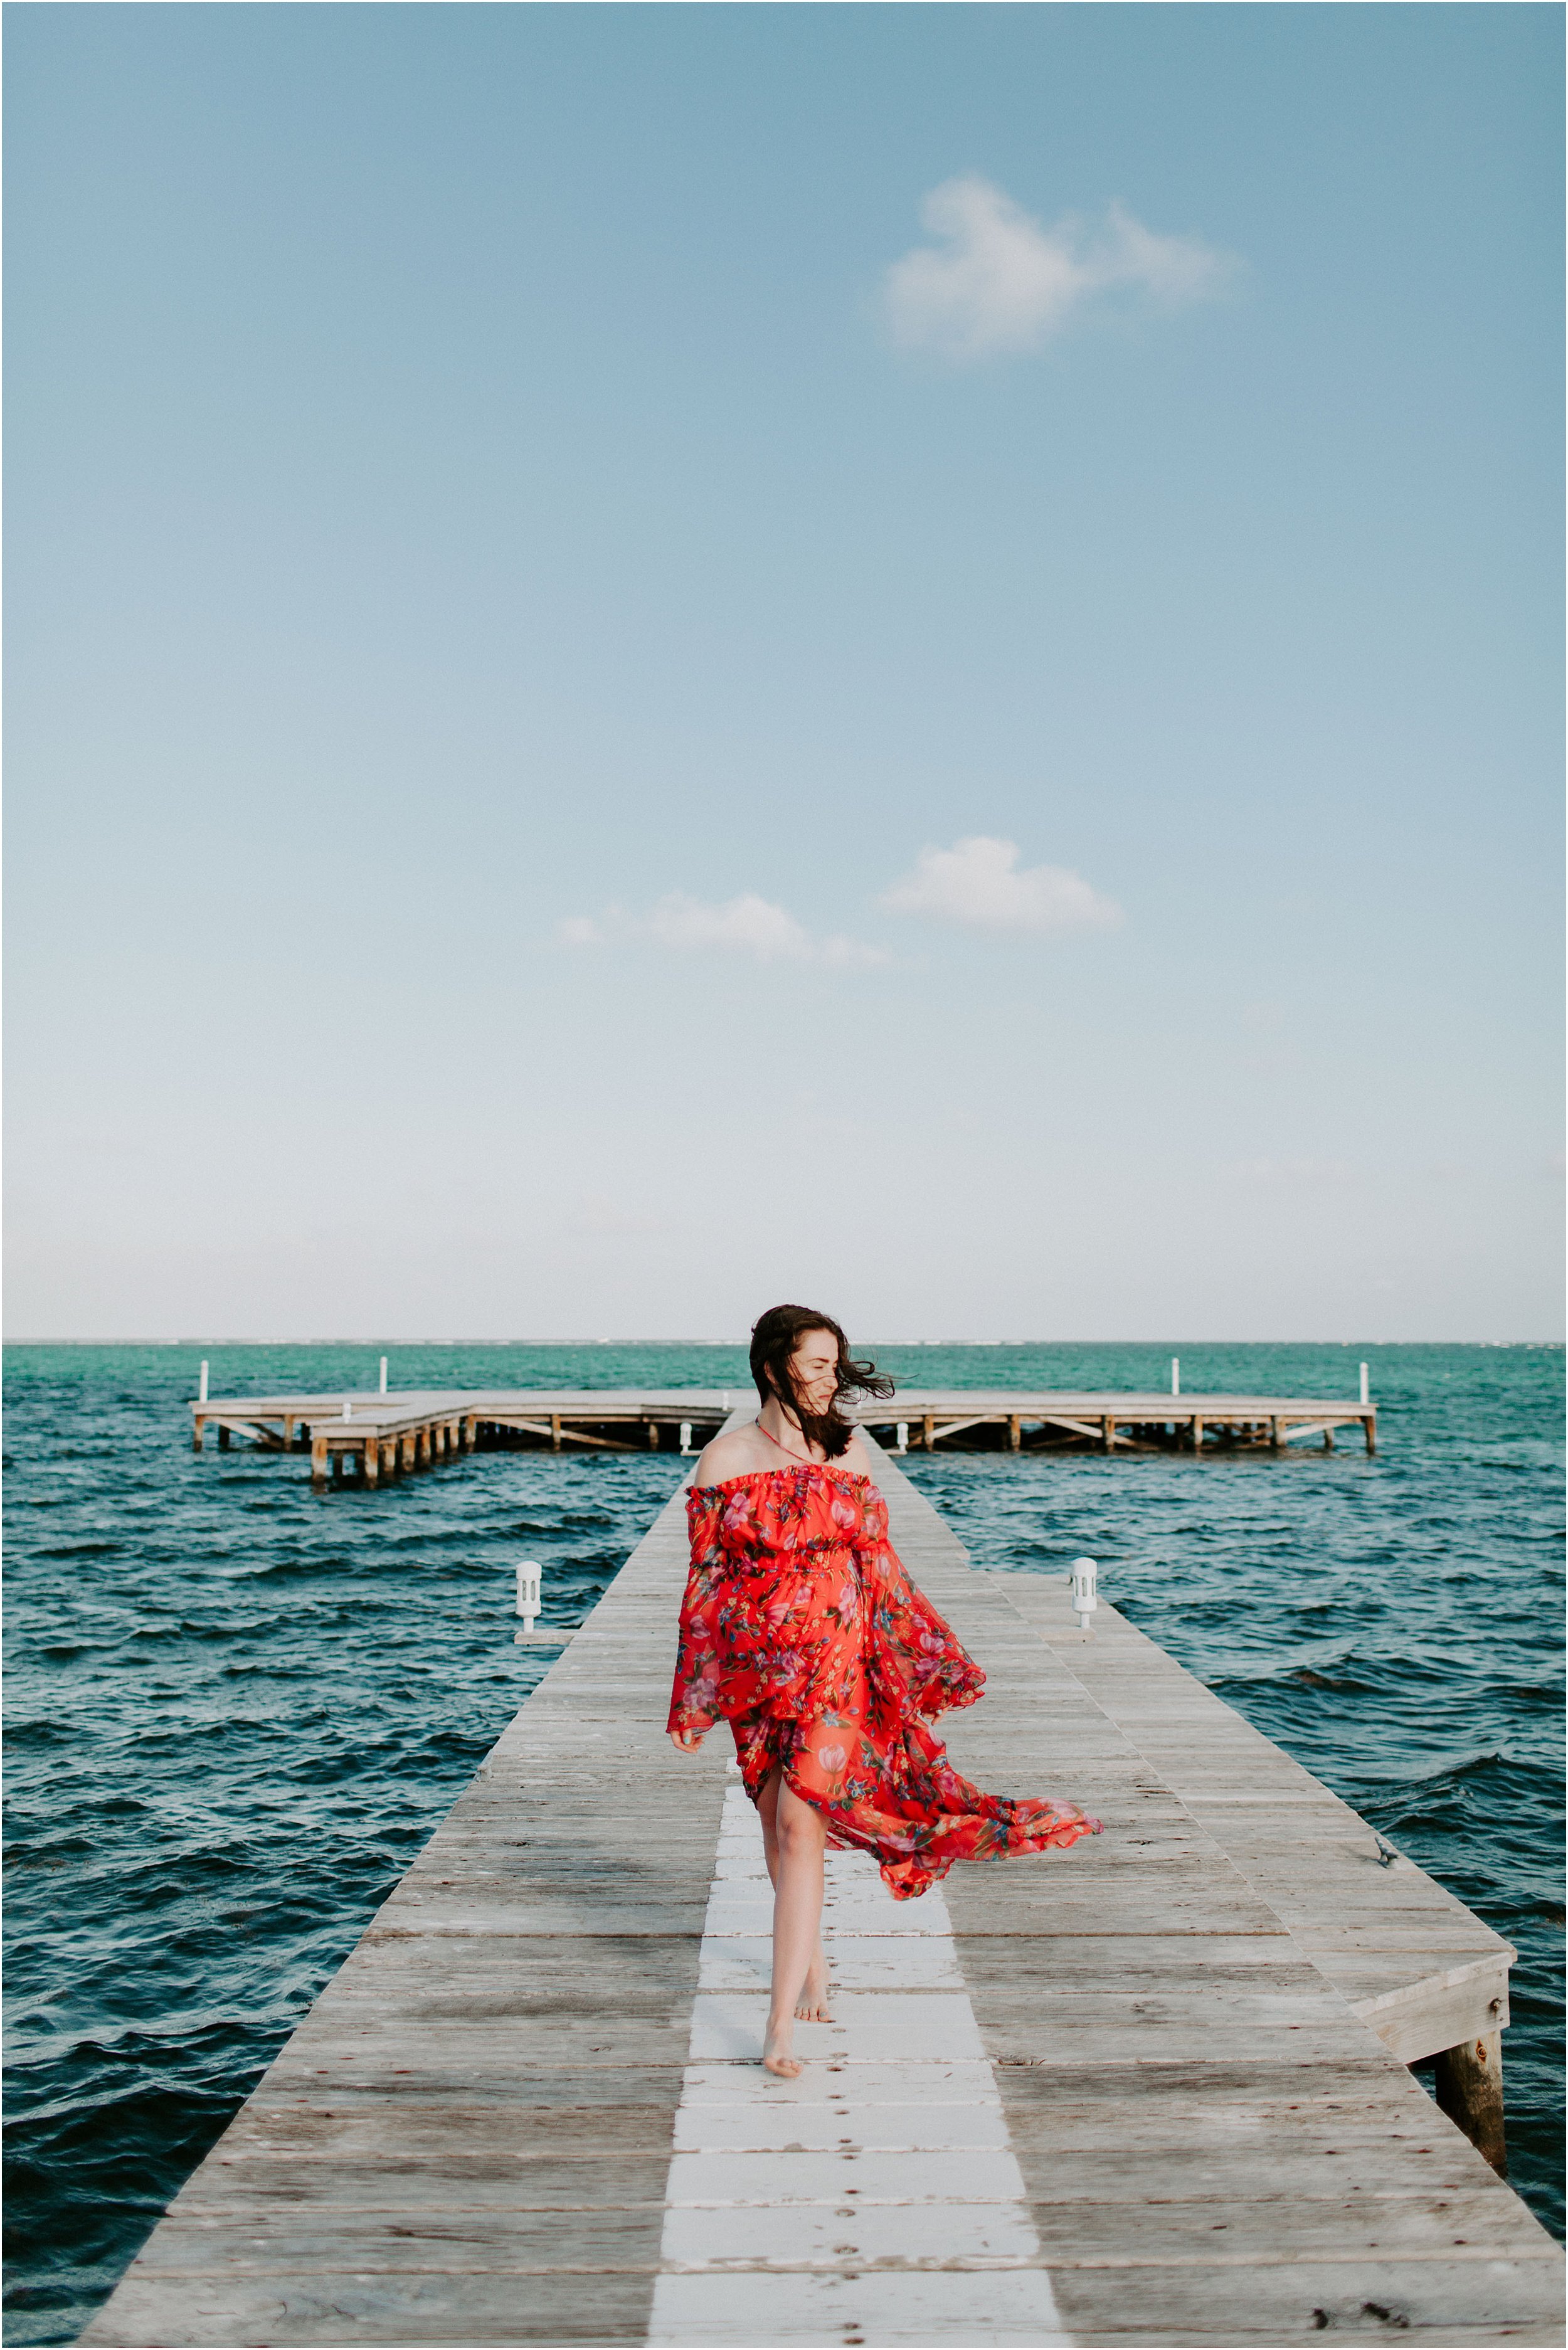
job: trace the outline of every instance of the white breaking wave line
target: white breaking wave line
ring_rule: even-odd
[[[966,1988],[941,1891],[896,1904],[869,1858],[830,1853],[824,1937],[835,1985],[833,2024],[797,2025],[797,2051],[807,2062],[798,2081],[778,2082],[757,2063],[767,2004],[772,1904],[756,1813],[740,1786],[728,1788],[703,1939],[649,2342],[689,2350],[705,2346],[952,2344],[1067,2350],[995,2079]]]

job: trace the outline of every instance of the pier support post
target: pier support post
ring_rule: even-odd
[[[363,1481],[369,1486],[374,1487],[379,1483],[379,1445],[373,1440],[366,1440],[361,1446],[361,1467]]]
[[[1101,1422],[1101,1440],[1102,1450],[1108,1453],[1114,1450],[1116,1436],[1116,1423],[1114,1419],[1108,1416],[1103,1416]]]
[[[324,1490],[327,1484],[330,1470],[328,1442],[326,1437],[313,1434],[311,1447],[312,1485],[315,1490]]]
[[[550,1423],[553,1449],[558,1452],[561,1449],[561,1421],[559,1413],[550,1413]]]
[[[1008,1420],[1008,1438],[1010,1449],[1014,1452],[1021,1451],[1021,1418],[1017,1415],[1011,1415]]]
[[[1283,1450],[1285,1445],[1284,1424],[1282,1419],[1276,1415],[1272,1419],[1270,1440],[1272,1450]]]
[[[205,1419],[198,1415],[193,1420],[192,1440],[192,1449],[200,1452],[203,1449]]]
[[[282,1438],[283,1449],[286,1451],[294,1449],[294,1440],[295,1420],[293,1416],[285,1414],[282,1422]]]
[[[1367,1416],[1363,1420],[1366,1442],[1366,1449],[1368,1455],[1376,1453],[1376,1423],[1374,1416]]]
[[[1191,1443],[1194,1453],[1201,1453],[1204,1448],[1204,1422],[1202,1419],[1195,1415],[1191,1423]]]
[[[1507,2176],[1501,2030],[1469,2038],[1438,2055],[1435,2067],[1435,2093],[1437,2104],[1465,2133],[1501,2176]]]
[[[400,1440],[401,1456],[401,1469],[404,1473],[410,1473],[416,1468],[416,1439],[412,1431],[404,1434]]]
[[[465,1419],[462,1424],[463,1437],[463,1451],[472,1451],[476,1448],[478,1422],[476,1416],[470,1416]]]
[[[650,1420],[648,1424],[647,1433],[649,1447],[654,1450],[659,1449],[659,1434],[657,1422]]]
[[[923,1441],[924,1449],[929,1451],[934,1450],[934,1420],[932,1416],[927,1414],[923,1420]]]
[[[421,1467],[427,1467],[431,1460],[431,1430],[428,1423],[417,1430],[418,1462]]]

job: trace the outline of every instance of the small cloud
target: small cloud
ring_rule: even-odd
[[[971,174],[946,182],[926,195],[920,217],[936,242],[912,250],[888,268],[883,285],[883,311],[894,341],[962,363],[1037,347],[1096,300],[1130,296],[1158,309],[1171,310],[1217,296],[1237,268],[1236,259],[1193,239],[1153,233],[1116,203],[1095,225],[1071,214],[1047,229],[992,182]]]
[[[887,890],[878,902],[888,910],[914,913],[978,930],[1050,936],[1114,927],[1123,920],[1121,909],[1071,869],[1044,865],[1019,870],[1020,847],[1012,841],[984,836],[961,838],[950,849],[923,848],[913,871]]]
[[[615,909],[597,920],[576,916],[559,922],[556,934],[563,943],[577,946],[605,946],[618,938],[640,939],[676,951],[716,951],[744,953],[762,962],[790,961],[840,968],[872,967],[891,960],[886,951],[841,935],[815,936],[786,910],[750,892],[720,904],[709,904],[677,891],[659,899],[646,917],[629,917]]]
[[[580,947],[588,947],[606,943],[606,932],[600,923],[585,917],[569,917],[557,923],[556,935],[562,943]]]

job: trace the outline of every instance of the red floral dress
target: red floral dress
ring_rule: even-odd
[[[927,1723],[947,1709],[972,1705],[983,1693],[984,1675],[909,1577],[888,1542],[886,1501],[865,1477],[827,1465],[807,1464],[734,1477],[689,1493],[691,1562],[683,1607],[669,1729],[704,1732],[722,1716],[731,1721],[746,1790],[754,1802],[774,1768],[825,1816],[830,1846],[872,1853],[895,1898],[924,1893],[955,1862],[1069,1846],[1101,1825],[1065,1802],[989,1796],[959,1775]]]

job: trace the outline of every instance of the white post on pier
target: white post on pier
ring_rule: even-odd
[[[1085,1557],[1074,1561],[1071,1572],[1071,1605],[1078,1618],[1080,1628],[1087,1638],[1093,1637],[1090,1617],[1097,1607],[1096,1583],[1096,1562]]]
[[[518,1564],[516,1569],[516,1612],[522,1619],[521,1628],[514,1634],[514,1644],[563,1647],[569,1643],[575,1635],[570,1629],[535,1630],[535,1623],[542,1601],[542,1569],[538,1561],[525,1560]]]
[[[1173,1357],[1171,1360],[1170,1392],[1173,1397],[1179,1396],[1180,1391],[1179,1381],[1179,1374],[1180,1368],[1179,1357]]]
[[[199,1392],[199,1402],[207,1403],[209,1393],[209,1362],[203,1358],[200,1366]]]
[[[1369,1365],[1366,1362],[1362,1362],[1359,1367],[1360,1378],[1360,1402],[1365,1407],[1369,1404]]]
[[[342,1418],[346,1422],[351,1419],[352,1407],[350,1401],[345,1400],[342,1409]]]
[[[379,1393],[384,1397],[388,1392],[388,1357],[382,1356],[379,1364]]]
[[[527,1560],[518,1563],[516,1570],[516,1613],[523,1620],[523,1638],[533,1633],[541,1601],[542,1571],[538,1562]]]
[[[897,1449],[900,1454],[907,1453],[909,1447],[909,1424],[906,1420],[896,1423]]]
[[[680,1451],[682,1457],[690,1457],[692,1452],[692,1423],[683,1420],[680,1425]]]

